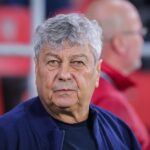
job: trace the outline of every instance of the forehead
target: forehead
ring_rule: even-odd
[[[48,56],[49,52],[50,54],[54,54],[60,57],[70,57],[76,55],[84,55],[88,57],[92,56],[92,51],[90,47],[90,46],[83,44],[85,45],[75,45],[71,46],[67,44],[65,44],[57,48],[53,48],[48,44],[44,44],[41,48],[40,52],[39,53],[40,57],[41,55],[44,56]]]
[[[137,29],[141,28],[142,26],[142,22],[139,15],[135,12],[131,12],[133,13],[128,14],[130,13],[126,13],[125,18],[124,22],[125,21],[126,22],[125,25],[127,27],[132,29],[132,28],[136,30]]]

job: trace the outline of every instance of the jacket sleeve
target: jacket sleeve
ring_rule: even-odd
[[[130,128],[125,124],[123,123],[125,122],[122,122],[123,126],[121,126],[125,128],[123,129],[122,130],[122,134],[127,145],[130,145],[130,149],[135,150],[142,150],[141,146],[134,134]]]
[[[6,129],[0,126],[0,150],[16,150],[17,148],[17,136],[13,130],[8,130],[10,129],[4,130]]]
[[[2,129],[1,127],[0,129],[0,150],[6,150],[6,144],[7,146],[6,140],[6,136],[3,130]]]

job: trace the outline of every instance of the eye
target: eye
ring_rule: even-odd
[[[76,67],[81,67],[85,65],[86,64],[82,61],[72,61],[71,64]]]
[[[49,60],[47,63],[48,65],[54,67],[59,65],[61,63],[57,60]]]

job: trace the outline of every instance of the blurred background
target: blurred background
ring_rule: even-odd
[[[34,54],[32,44],[32,36],[34,31],[37,26],[47,18],[59,13],[80,12],[84,12],[86,8],[93,0],[0,0],[0,115],[10,110],[17,104],[29,98],[37,95],[35,85],[34,68],[34,64],[33,60]],[[133,89],[126,91],[126,94],[129,98],[131,103],[134,107],[146,126],[150,133],[150,68],[150,0],[130,0],[137,8],[141,16],[143,23],[144,27],[146,27],[148,32],[145,38],[145,42],[144,46],[142,50],[142,59],[143,65],[141,69],[130,76],[137,82],[137,86]]]

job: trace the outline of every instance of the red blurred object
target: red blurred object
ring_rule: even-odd
[[[84,0],[84,1],[80,7],[79,9],[83,14],[85,12],[88,7],[94,0]]]
[[[30,70],[31,62],[31,58],[26,56],[0,56],[0,76],[1,78],[6,77],[28,77]],[[5,100],[3,96],[3,89],[2,80],[0,80],[0,115],[1,115],[5,112],[4,108]],[[11,104],[11,99],[10,102]]]
[[[137,84],[136,88],[126,92],[126,93],[130,100],[130,102],[136,110],[140,117],[143,121],[149,131],[150,134],[150,71],[141,71],[143,70],[139,71],[133,74],[131,77]]]
[[[26,76],[28,75],[30,70],[31,60],[30,60],[31,58],[27,56],[0,56],[0,76]]]
[[[6,45],[7,44],[14,44],[12,45],[19,44],[30,44],[31,42],[31,14],[29,9],[25,7],[17,6],[0,6],[0,44]],[[28,56],[14,56],[8,54],[7,56],[0,56],[0,76],[3,81],[4,76],[5,77],[16,77],[14,78],[21,77],[28,77],[30,69],[30,57]],[[0,80],[1,85],[0,86],[0,113],[1,115],[4,111],[4,108],[3,108],[5,104],[4,93],[2,86],[3,82]],[[4,51],[2,48],[1,51]],[[10,51],[11,53],[11,48]]]
[[[0,6],[0,39],[0,43],[29,43],[31,40],[31,15],[29,9],[25,8],[27,7],[8,6]]]

